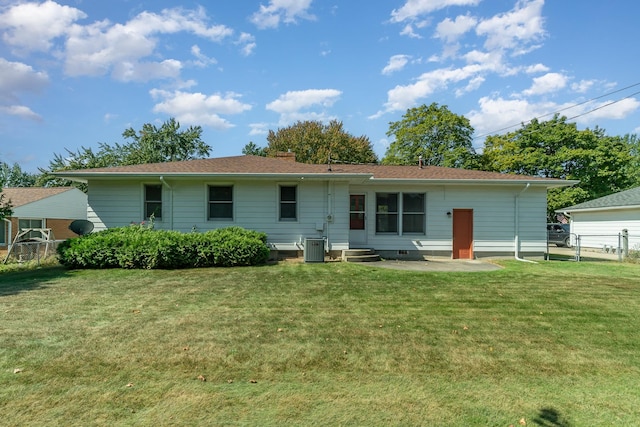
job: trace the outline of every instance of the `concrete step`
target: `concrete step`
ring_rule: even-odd
[[[380,261],[380,255],[376,254],[374,250],[370,249],[350,249],[342,251],[342,257],[343,261],[348,262],[373,262]]]

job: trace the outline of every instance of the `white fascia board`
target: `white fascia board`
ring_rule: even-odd
[[[565,209],[559,209],[554,212],[558,213],[564,213],[569,214],[589,212],[609,211],[616,210],[621,210],[640,209],[640,205],[627,205],[625,206],[598,207],[590,208],[580,208],[571,210]]]

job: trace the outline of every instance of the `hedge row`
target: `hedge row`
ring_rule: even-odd
[[[266,244],[266,234],[237,227],[230,227],[208,231],[203,233],[183,233],[175,231],[156,230],[140,225],[132,225],[126,227],[114,228],[67,240],[61,243],[57,249],[59,262],[69,268],[77,269],[110,268],[145,269],[172,269],[202,267],[216,267],[243,266],[265,264],[269,255],[269,250]]]

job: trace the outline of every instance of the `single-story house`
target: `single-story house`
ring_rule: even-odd
[[[542,256],[546,250],[546,197],[548,188],[572,185],[572,181],[470,170],[425,166],[417,162],[415,166],[399,166],[360,164],[305,164],[296,162],[294,157],[271,158],[247,155],[230,157],[58,172],[57,177],[85,183],[88,187],[88,219],[97,231],[152,219],[156,228],[187,232],[234,226],[266,232],[271,249],[281,251],[304,251],[305,239],[323,239],[325,250],[331,257],[351,248],[369,248],[386,257],[444,256],[454,258],[467,258],[495,256]]]
[[[32,228],[46,228],[51,229],[54,239],[61,240],[78,236],[68,229],[69,224],[75,219],[87,219],[87,195],[75,187],[54,187],[50,188],[38,187],[20,187],[16,188],[3,188],[0,194],[4,195],[4,200],[12,205],[12,216],[0,222],[0,246],[9,246],[21,229]]]
[[[628,249],[640,249],[640,186],[629,190],[619,192],[572,206],[560,209],[556,211],[570,218],[571,232],[575,238],[580,237],[580,247],[601,249],[622,247],[621,237],[623,230],[627,230],[629,238]]]

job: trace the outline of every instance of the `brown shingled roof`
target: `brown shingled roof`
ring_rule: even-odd
[[[74,187],[53,187],[49,188],[39,187],[12,187],[10,188],[2,188],[2,193],[5,197],[5,201],[10,201],[12,207],[18,207],[71,190]]]
[[[453,168],[427,166],[420,168],[417,164],[413,166],[399,166],[364,164],[360,165],[344,164],[332,164],[330,168],[325,164],[305,164],[279,158],[275,158],[246,155],[218,158],[200,159],[185,161],[124,166],[59,172],[54,174],[61,177],[76,178],[86,178],[103,176],[150,175],[222,175],[226,174],[239,175],[303,174],[322,175],[329,177],[338,177],[342,175],[360,175],[364,177],[383,180],[389,179],[396,180],[462,180],[539,181],[543,182],[556,181],[560,183],[571,184],[572,182],[529,176]]]

